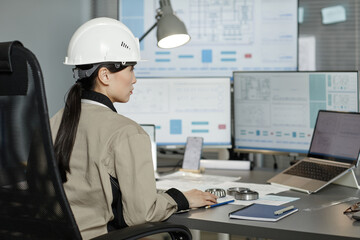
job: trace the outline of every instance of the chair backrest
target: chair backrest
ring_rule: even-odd
[[[19,41],[0,43],[0,239],[82,239],[68,202],[63,188],[54,153],[49,122],[49,118],[42,74],[40,66],[34,54],[23,46]]]

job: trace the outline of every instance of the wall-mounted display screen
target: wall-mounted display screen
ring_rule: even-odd
[[[298,0],[221,0],[217,1],[199,0],[171,0],[172,7],[178,17],[184,22],[191,39],[188,44],[174,49],[162,49],[157,47],[156,28],[141,41],[141,57],[149,61],[138,63],[135,71],[138,77],[205,77],[210,76],[231,77],[233,71],[239,70],[248,71],[292,71],[297,70],[298,6]],[[155,22],[156,11],[159,7],[159,0],[119,0],[119,19],[131,29],[135,36],[140,38]]]

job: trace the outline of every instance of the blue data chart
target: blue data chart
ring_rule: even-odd
[[[132,119],[140,124],[155,124],[156,128],[156,141],[158,145],[167,145],[184,146],[188,136],[203,137],[205,146],[222,147],[231,147],[231,101],[230,78],[139,78],[134,86],[133,94],[128,103],[114,103],[118,113],[123,115]]]
[[[210,76],[217,77],[231,77],[233,71],[241,70],[250,71],[290,71],[297,70],[297,46],[298,24],[297,20],[298,6],[297,0],[221,0],[217,1],[199,0],[172,0],[171,4],[176,14],[185,24],[191,39],[188,44],[174,49],[162,49],[157,47],[156,38],[156,27],[141,43],[141,57],[149,61],[138,63],[135,70],[137,77],[205,77]],[[119,17],[134,33],[139,39],[155,22],[156,10],[159,6],[159,0],[120,0],[119,9]]]
[[[330,110],[352,112],[357,112],[359,109],[359,97],[358,72],[352,72],[234,72],[234,109],[235,147],[239,149],[265,150],[291,152],[307,153],[309,148],[317,116],[319,110]]]
[[[182,133],[182,120],[180,119],[171,119],[170,122],[170,135],[181,135]]]

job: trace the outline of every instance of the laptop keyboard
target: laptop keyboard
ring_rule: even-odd
[[[324,181],[328,181],[332,179],[338,175],[339,174],[348,169],[349,168],[340,167],[338,166],[319,164],[311,162],[303,161],[288,170],[283,173],[293,175]]]

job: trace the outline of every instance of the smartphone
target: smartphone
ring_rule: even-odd
[[[198,170],[200,167],[200,161],[202,153],[203,142],[203,138],[201,137],[188,137],[186,143],[183,161],[182,168],[185,169],[194,170]]]

